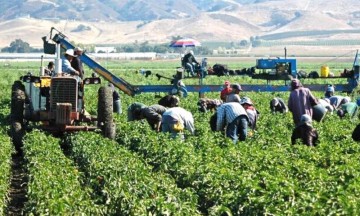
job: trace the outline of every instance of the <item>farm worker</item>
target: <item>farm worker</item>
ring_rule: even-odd
[[[353,132],[352,133],[352,139],[355,141],[359,142],[360,140],[360,124],[358,124],[355,128]]]
[[[230,82],[229,81],[225,81],[224,86],[225,87],[221,90],[220,97],[223,102],[226,102],[226,98],[231,92],[232,94],[232,89],[230,85]]]
[[[76,57],[75,56],[71,62],[71,66],[76,70],[79,71],[80,75],[79,75],[83,80],[84,74],[86,72],[84,72],[82,60],[81,61],[80,57],[83,53],[83,51],[80,47],[77,47],[74,49],[74,53]]]
[[[192,50],[189,50],[182,59],[182,65],[186,70],[188,72],[188,76],[189,76],[189,72],[191,76],[195,76],[194,69],[194,67],[198,64],[199,64],[196,60],[194,56],[194,54]]]
[[[160,132],[160,128],[162,119],[162,115],[166,110],[167,109],[163,106],[157,104],[146,107],[141,108],[138,119],[146,119],[146,120],[149,124],[152,130],[154,130],[158,132]]]
[[[334,86],[330,84],[326,87],[325,96],[325,98],[329,98],[333,96],[335,91]]]
[[[142,108],[148,107],[147,106],[141,103],[136,102],[132,104],[128,107],[127,111],[128,121],[140,120],[139,119],[140,113]]]
[[[295,79],[291,80],[291,91],[288,102],[288,107],[293,116],[293,120],[296,126],[300,121],[301,115],[308,114],[311,118],[313,113],[312,106],[313,106],[318,104],[317,99],[314,97],[309,89],[302,86],[302,85],[298,79]]]
[[[288,112],[288,108],[283,99],[278,97],[273,98],[270,102],[270,109],[272,113],[281,112],[279,113],[284,113]]]
[[[338,96],[331,96],[329,99],[330,103],[336,110],[340,108],[341,105],[351,101],[352,100],[348,97],[342,96],[336,95]]]
[[[326,109],[328,113],[332,114],[334,110],[334,107],[330,104],[330,100],[327,98],[323,99],[318,99],[319,103],[323,105]]]
[[[113,112],[119,114],[123,113],[122,112],[121,105],[121,101],[119,93],[117,92],[113,85],[114,84],[109,83],[108,86],[111,87],[113,93],[112,97],[113,95]]]
[[[233,140],[235,144],[239,138],[240,142],[245,140],[247,136],[247,129],[249,122],[249,118],[246,111],[240,103],[236,102],[228,102],[230,103],[225,103],[218,107],[217,111],[212,117],[210,123],[212,130],[217,131],[223,131],[226,127],[226,136]],[[217,123],[214,125],[215,121]]]
[[[48,64],[47,68],[44,69],[44,71],[45,75],[50,76],[52,76],[55,71],[55,65],[53,61],[50,61]]]
[[[158,101],[158,104],[163,106],[166,107],[175,107],[179,106],[180,101],[179,97],[178,97],[174,95],[167,95],[163,97]]]
[[[348,102],[346,103],[341,105],[340,109],[337,111],[337,115],[341,118],[345,117],[346,114],[349,114],[350,118],[354,118],[356,116],[358,109],[358,107],[356,103],[354,102]]]
[[[161,122],[162,126],[162,132],[167,132],[171,133],[171,138],[175,138],[179,135],[182,140],[186,139],[185,138],[183,132],[184,129],[187,129],[192,135],[195,132],[194,121],[193,115],[188,111],[183,108],[179,107],[173,107],[168,109],[163,113]]]
[[[311,115],[305,114],[301,116],[299,124],[296,127],[293,131],[292,133],[291,140],[292,145],[296,144],[296,140],[299,139],[301,139],[303,144],[307,145],[308,146],[317,146],[318,136],[317,130],[313,128],[312,123]]]
[[[205,77],[207,74],[207,69],[208,65],[207,58],[203,58],[201,64],[201,77]]]
[[[208,110],[212,111],[216,110],[218,106],[220,106],[223,102],[223,101],[216,99],[200,98],[197,104],[198,106],[198,110],[201,112],[207,112]]]
[[[232,87],[232,93],[231,93],[227,96],[226,100],[227,104],[229,102],[236,102],[240,103],[241,100],[239,94],[241,90],[242,92],[242,89],[240,85],[241,84],[233,84]]]
[[[255,130],[256,128],[257,121],[259,117],[259,111],[254,107],[253,103],[250,98],[246,97],[243,97],[241,100],[240,104],[243,106],[246,112],[249,119],[249,125],[252,130]]]
[[[75,56],[74,54],[74,50],[72,49],[67,49],[63,57],[62,58],[62,72],[65,73],[72,75],[76,75],[79,76],[80,74],[80,72],[75,69],[71,66],[71,62]]]

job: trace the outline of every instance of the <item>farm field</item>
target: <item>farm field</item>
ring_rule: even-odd
[[[155,104],[164,93],[143,93],[133,97],[120,93],[122,104],[122,114],[115,115],[116,131],[116,140],[105,139],[97,132],[80,132],[57,137],[35,129],[26,133],[23,142],[23,154],[19,159],[23,165],[22,173],[25,187],[21,190],[22,198],[16,197],[13,184],[14,178],[13,161],[16,154],[9,136],[9,121],[11,94],[11,87],[14,81],[28,72],[38,73],[39,62],[11,62],[0,65],[0,139],[1,143],[0,158],[0,215],[143,215],[358,215],[360,211],[360,145],[351,140],[351,133],[360,120],[339,119],[336,115],[327,115],[323,123],[313,122],[314,127],[319,131],[320,143],[315,149],[302,145],[291,145],[290,141],[293,125],[291,113],[271,115],[268,102],[275,96],[284,98],[287,102],[289,92],[262,93],[258,92],[240,92],[241,96],[249,96],[261,114],[256,131],[245,141],[234,144],[220,133],[211,132],[209,124],[211,113],[200,113],[197,109],[198,93],[191,93],[185,98],[181,98],[180,106],[192,112],[195,120],[195,135],[187,134],[186,141],[172,140],[166,134],[153,132],[145,121],[127,122],[126,109],[132,102],[141,102],[147,105]],[[171,78],[180,62],[168,60],[169,61],[125,61],[119,62],[109,61],[100,63],[114,73],[133,85],[168,85],[170,80],[163,79],[157,80],[155,72]],[[325,59],[309,59],[298,63],[298,69],[308,71],[319,70],[324,61],[334,73],[338,74],[345,68],[351,68],[353,59],[331,62]],[[208,76],[204,80],[204,84],[214,84],[221,85],[226,80],[243,84],[266,84],[264,80],[253,80],[248,77],[235,76],[227,77]],[[103,84],[86,86],[85,92],[86,110],[95,115],[97,111],[97,89],[106,83],[103,79]],[[210,64],[223,63],[234,69],[250,67],[255,64],[252,59],[238,60],[224,58],[210,59]],[[346,79],[316,80],[302,80],[305,85],[312,83],[331,84],[346,83]],[[146,78],[137,71],[142,68],[151,70],[153,74]],[[208,98],[219,98],[219,92],[205,93]],[[197,84],[199,79],[186,79],[184,84]],[[323,92],[312,92],[319,98],[323,96]],[[86,68],[86,76],[91,74],[90,68]],[[358,95],[351,95],[354,101]],[[280,81],[273,84],[284,84]]]

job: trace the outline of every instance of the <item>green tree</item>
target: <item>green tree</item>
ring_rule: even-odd
[[[1,50],[2,52],[19,53],[27,53],[32,51],[32,49],[29,44],[30,43],[25,42],[20,39],[16,39],[15,41],[11,42],[9,47],[6,47]]]

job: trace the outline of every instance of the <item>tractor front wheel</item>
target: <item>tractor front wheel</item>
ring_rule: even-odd
[[[115,139],[115,124],[113,120],[113,96],[112,88],[108,87],[100,87],[98,93],[98,118],[97,116],[98,122],[98,127],[102,130],[103,136],[111,139]]]

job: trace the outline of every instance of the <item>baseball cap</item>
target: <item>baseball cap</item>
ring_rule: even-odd
[[[240,102],[240,104],[246,104],[253,105],[253,104],[250,98],[246,97],[243,97]]]
[[[232,87],[232,89],[239,90],[237,91],[242,91],[242,89],[240,85],[241,84],[233,84]]]
[[[230,81],[225,81],[224,85],[230,85]]]
[[[325,90],[328,92],[334,92],[334,87],[332,85],[328,85],[327,89]]]

